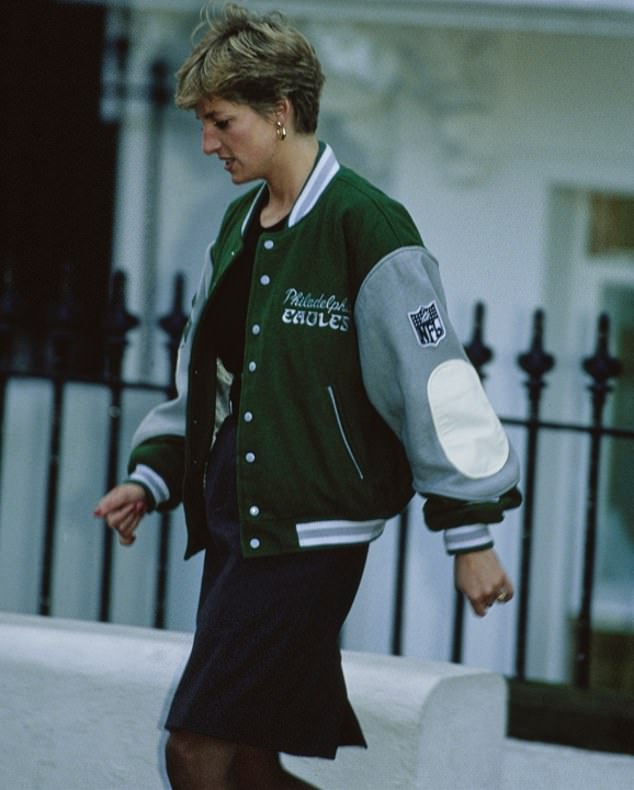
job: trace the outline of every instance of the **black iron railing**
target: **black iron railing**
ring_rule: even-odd
[[[75,318],[74,297],[65,283],[61,287],[61,297],[51,317],[49,362],[46,369],[24,371],[11,366],[12,341],[20,320],[20,310],[10,276],[6,276],[0,296],[0,472],[2,462],[4,414],[7,384],[14,379],[38,379],[48,381],[52,390],[45,492],[46,500],[42,546],[38,612],[44,616],[56,613],[52,597],[58,502],[60,491],[61,438],[65,419],[66,394],[69,385],[79,382],[109,393],[106,491],[117,483],[120,475],[123,394],[140,389],[168,398],[174,395],[173,379],[161,384],[126,380],[122,374],[129,333],[139,322],[128,310],[125,303],[125,275],[119,271],[114,275],[103,331],[105,364],[103,373],[94,377],[73,373],[73,344],[81,330]],[[521,681],[526,678],[526,650],[530,616],[532,543],[534,515],[537,498],[538,444],[545,431],[587,435],[590,446],[587,474],[582,585],[575,637],[574,684],[579,688],[588,688],[591,647],[593,583],[596,548],[602,446],[605,439],[634,440],[634,430],[605,426],[603,409],[622,364],[609,353],[609,321],[606,315],[599,316],[595,353],[581,362],[588,377],[592,419],[589,424],[543,420],[541,416],[542,395],[555,360],[543,347],[544,314],[539,309],[534,316],[530,348],[516,358],[518,366],[526,375],[527,417],[523,419],[505,417],[503,423],[526,431],[522,476],[523,502],[514,679]],[[397,655],[402,653],[409,523],[407,511],[400,517],[392,625],[392,652]],[[169,514],[162,516],[158,554],[155,560],[155,593],[153,626],[164,628],[169,564]],[[182,275],[175,276],[172,310],[158,322],[165,335],[169,369],[174,369],[178,344],[186,319],[182,306],[184,285]],[[113,532],[104,527],[99,592],[99,620],[108,621],[111,617],[113,562]],[[491,361],[494,352],[483,341],[484,305],[476,305],[473,335],[465,350],[483,379],[485,366]],[[456,595],[452,641],[447,657],[456,662],[462,659],[465,603],[462,596]]]
[[[52,397],[49,425],[47,467],[45,490],[46,503],[42,545],[41,572],[39,583],[38,613],[42,615],[54,614],[52,592],[60,482],[59,475],[62,447],[61,437],[65,419],[66,396],[69,385],[81,383],[109,393],[107,454],[105,490],[109,490],[119,481],[123,399],[124,392],[137,391],[155,392],[168,398],[174,395],[173,377],[163,385],[146,382],[124,380],[122,373],[128,333],[138,324],[138,319],[128,312],[125,303],[125,274],[117,271],[113,276],[110,300],[103,328],[105,351],[105,368],[102,375],[92,376],[76,374],[71,365],[73,344],[82,328],[74,322],[73,297],[66,285],[62,285],[62,298],[51,318],[49,363],[44,369],[16,370],[11,364],[13,335],[19,324],[19,314],[10,276],[6,278],[0,299],[0,466],[3,458],[3,428],[5,420],[6,391],[10,381],[21,379],[49,381],[52,391]],[[186,317],[182,309],[183,291],[183,278],[180,274],[175,277],[172,310],[158,322],[167,339],[166,347],[169,358],[170,370],[174,369],[176,354]],[[156,590],[153,625],[160,628],[165,626],[165,602],[167,586],[168,538],[170,513],[162,515],[160,543],[156,571]],[[113,532],[104,526],[101,572],[99,586],[99,619],[106,622],[110,619],[112,577],[113,573]]]
[[[586,434],[591,442],[587,474],[582,585],[575,634],[574,686],[587,689],[590,679],[593,585],[596,554],[598,519],[599,485],[602,445],[607,437],[634,441],[634,429],[608,427],[604,423],[604,410],[607,398],[612,389],[611,381],[621,373],[621,362],[609,354],[609,317],[602,313],[598,320],[595,353],[582,361],[582,367],[591,379],[588,387],[592,410],[591,424],[549,421],[540,418],[542,394],[547,384],[546,375],[554,368],[555,358],[543,349],[544,312],[538,309],[534,315],[532,342],[527,352],[518,355],[517,364],[528,376],[525,384],[528,394],[528,415],[526,419],[501,417],[504,424],[526,430],[525,458],[522,467],[522,488],[523,494],[517,629],[515,645],[515,679],[526,680],[526,657],[530,610],[530,581],[534,514],[537,495],[538,446],[540,435],[550,431]],[[397,656],[402,652],[403,617],[408,521],[407,512],[401,519],[396,570],[396,587],[393,610],[392,651]],[[493,357],[493,351],[483,343],[484,306],[478,302],[475,311],[473,338],[464,348],[481,377],[485,377],[483,368]],[[453,662],[461,662],[463,650],[464,614],[465,605],[463,596],[457,594],[455,606],[450,657]]]

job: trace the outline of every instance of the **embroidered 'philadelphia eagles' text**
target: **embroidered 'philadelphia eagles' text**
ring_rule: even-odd
[[[290,287],[286,292],[283,304],[282,322],[286,324],[301,325],[310,327],[327,328],[343,332],[349,331],[350,325],[350,310],[348,297],[339,300],[335,294],[327,295],[323,294],[317,296]]]

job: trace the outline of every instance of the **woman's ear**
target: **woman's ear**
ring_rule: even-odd
[[[291,101],[286,97],[284,97],[278,101],[275,108],[275,120],[280,122],[284,125],[288,125],[293,111]]]

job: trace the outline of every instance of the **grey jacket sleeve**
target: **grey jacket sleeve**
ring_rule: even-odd
[[[497,500],[518,482],[518,461],[504,431],[485,394],[476,371],[469,362],[448,318],[444,294],[436,261],[426,249],[416,246],[397,249],[378,262],[364,280],[355,307],[355,317],[364,382],[370,400],[402,442],[410,463],[415,491],[426,497],[436,497],[439,502],[483,503]],[[467,522],[453,525],[459,531],[446,533],[447,548],[451,553],[488,547],[492,542],[488,528]]]

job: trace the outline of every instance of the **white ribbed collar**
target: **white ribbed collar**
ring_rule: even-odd
[[[311,211],[326,188],[341,167],[331,147],[324,142],[320,147],[320,155],[310,175],[296,200],[290,213],[287,224],[289,228],[296,224]],[[250,206],[242,226],[241,232],[243,236],[253,211],[266,187],[263,182]]]

